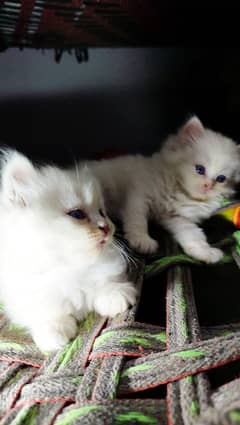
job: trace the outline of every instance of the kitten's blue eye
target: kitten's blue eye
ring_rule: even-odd
[[[76,219],[81,220],[86,219],[87,217],[87,215],[83,210],[79,209],[73,209],[75,210],[71,210],[67,212],[68,215]]]
[[[222,183],[226,180],[226,176],[222,175],[218,175],[220,176],[217,176],[216,180],[218,183]]]
[[[195,168],[196,172],[201,175],[204,175],[205,173],[205,167],[203,165],[197,164],[196,163]]]

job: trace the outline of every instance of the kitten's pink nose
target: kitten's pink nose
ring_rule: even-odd
[[[108,225],[106,224],[102,224],[104,225],[98,225],[99,229],[103,231],[102,232],[106,235],[108,234],[110,229]]]
[[[207,191],[211,190],[213,186],[213,182],[205,182],[203,186],[205,191],[207,192]]]

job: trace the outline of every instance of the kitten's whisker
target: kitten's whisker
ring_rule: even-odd
[[[124,246],[122,246],[122,241],[121,241],[114,239],[113,240],[113,244],[118,250],[120,254],[127,262],[127,263],[131,265],[132,264],[135,268],[137,265],[137,263],[135,259],[125,250]]]
[[[118,242],[119,241],[122,245],[124,245],[128,247],[127,241],[124,239],[123,238],[122,234],[117,232],[116,233],[115,231],[114,236]]]

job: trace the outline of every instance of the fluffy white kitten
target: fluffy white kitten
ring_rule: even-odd
[[[35,167],[26,157],[15,151],[7,151],[3,157],[2,182],[0,197],[0,231],[1,239],[0,262],[0,297],[10,318],[18,324],[28,328],[34,340],[40,349],[48,351],[58,349],[77,333],[77,319],[82,319],[89,311],[94,310],[100,314],[112,317],[122,312],[135,302],[136,292],[133,284],[127,280],[126,263],[113,241],[114,226],[105,213],[104,203],[99,184],[86,166],[71,174],[54,166]]]
[[[198,118],[194,116],[173,135],[166,140],[161,150],[148,157],[134,155],[96,162],[91,165],[102,184],[104,188],[108,212],[122,219],[126,238],[134,248],[144,253],[151,253],[157,250],[158,243],[148,235],[148,219],[153,218],[171,232],[175,239],[182,247],[186,253],[197,259],[210,263],[217,262],[224,254],[218,249],[210,247],[203,232],[197,225],[201,220],[209,217],[221,205],[223,198],[227,198],[233,194],[233,184],[239,180],[240,154],[239,148],[231,139],[204,127]]]

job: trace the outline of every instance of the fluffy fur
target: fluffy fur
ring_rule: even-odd
[[[108,209],[113,216],[117,216],[122,220],[126,237],[134,248],[144,253],[153,253],[158,247],[157,241],[151,238],[148,233],[148,219],[153,218],[171,232],[175,239],[182,247],[186,253],[200,260],[211,263],[218,261],[223,255],[220,250],[209,246],[203,232],[196,224],[209,217],[221,204],[223,198],[229,198],[233,193],[233,186],[239,179],[240,152],[238,147],[231,139],[204,127],[198,118],[194,116],[180,128],[177,134],[171,135],[165,142],[161,150],[150,157],[134,155],[96,162],[92,162],[91,166],[103,185]],[[197,174],[196,164],[204,166],[206,171],[204,175]],[[226,179],[223,183],[216,180],[219,175],[224,175]]]
[[[122,312],[135,302],[136,292],[133,284],[126,279],[126,262],[119,249],[113,241],[114,226],[105,213],[104,202],[99,184],[87,167],[83,167],[70,173],[53,166],[35,167],[26,157],[15,151],[6,151],[3,156],[2,181],[0,196],[0,229],[1,239],[0,262],[0,297],[10,318],[16,323],[28,328],[33,338],[40,349],[47,351],[58,349],[75,336],[77,329],[76,321],[82,319],[89,311],[94,310],[102,315],[112,317]],[[70,215],[77,210],[81,210],[80,219]]]

